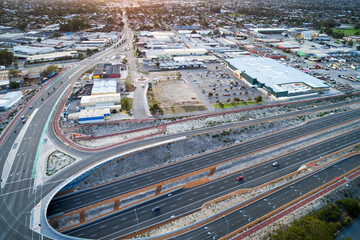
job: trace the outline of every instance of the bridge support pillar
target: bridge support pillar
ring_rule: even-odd
[[[118,210],[120,205],[120,201],[118,198],[116,201],[115,199],[114,206],[114,210]]]
[[[212,168],[211,168],[209,173],[208,176],[208,177],[212,176],[215,172],[216,170],[216,166]]]
[[[80,213],[80,223],[86,222],[85,221],[85,212],[83,211],[81,212]]]
[[[157,195],[161,192],[162,186],[163,185],[161,185],[157,186],[157,187],[155,195]]]

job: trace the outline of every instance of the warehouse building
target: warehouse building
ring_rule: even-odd
[[[89,109],[81,110],[80,115],[79,113],[78,121],[80,124],[93,123],[99,122],[103,122],[108,119],[110,119],[110,108],[102,108],[100,109]]]
[[[191,49],[187,48],[183,48],[181,49],[170,49],[154,50],[150,50],[146,51],[146,58],[149,59],[157,59],[157,58],[166,56],[169,58],[177,56],[200,56],[205,55],[208,51],[204,48],[195,48]]]
[[[68,117],[69,120],[73,120],[77,121],[81,124],[94,123],[103,122],[106,120],[110,119],[110,111],[111,111],[109,107],[107,109],[106,107],[104,108],[84,109],[79,112],[69,114]]]
[[[51,53],[55,52],[55,49],[52,47],[36,47],[24,45],[19,45],[21,46],[14,46],[13,49],[15,56],[19,57],[23,57],[23,55],[35,55]]]
[[[295,96],[313,93],[321,93],[329,91],[329,87],[322,81],[296,69],[288,67],[272,59],[261,57],[242,57],[240,58],[226,59],[228,65],[233,71],[235,76],[248,82],[249,84],[261,87],[271,94],[276,97],[286,97]]]
[[[96,68],[93,75],[93,79],[106,78],[120,78],[121,76],[121,71],[127,70],[126,69],[126,65],[117,63],[118,64],[105,63],[107,64],[98,64]]]
[[[216,41],[220,43],[221,46],[226,47],[234,48],[237,47],[237,44],[234,42],[224,38],[217,38]]]
[[[53,61],[62,60],[66,58],[71,58],[77,56],[77,51],[71,51],[67,52],[57,52],[45,54],[41,54],[37,55],[29,56],[26,58],[26,62],[30,63],[42,61]]]
[[[120,93],[117,93],[113,94],[95,95],[87,96],[83,96],[80,103],[81,107],[102,107],[106,105],[109,106],[122,103],[121,102],[121,100]]]
[[[110,80],[98,79],[94,79],[94,82],[93,87],[91,93],[91,95],[111,94],[115,94],[116,92],[117,84],[116,80]]]

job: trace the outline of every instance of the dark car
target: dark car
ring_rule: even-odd
[[[160,207],[158,206],[153,208],[152,209],[152,213],[155,214],[159,212],[160,212]]]
[[[243,179],[244,177],[243,176],[239,176],[238,178],[237,176],[237,181],[239,181]]]

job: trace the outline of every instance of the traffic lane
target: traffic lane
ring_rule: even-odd
[[[242,172],[245,179],[240,182],[236,180],[237,173],[216,180],[191,189],[187,189],[167,197],[163,197],[140,206],[135,210],[131,209],[127,211],[119,213],[119,217],[113,216],[105,219],[96,223],[90,224],[83,228],[81,227],[69,232],[72,236],[93,238],[107,235],[100,235],[100,232],[95,229],[107,229],[112,228],[111,221],[122,222],[121,224],[114,227],[121,226],[117,231],[115,235],[123,237],[129,234],[130,231],[135,231],[139,229],[149,227],[147,224],[154,224],[153,220],[154,216],[150,215],[150,218],[146,218],[145,215],[137,216],[135,228],[131,218],[132,212],[144,213],[151,212],[151,209],[157,206],[161,206],[161,212],[167,213],[156,221],[162,221],[189,211],[193,211],[201,207],[204,203],[243,188],[252,188],[260,185],[296,170],[305,162],[309,161],[307,154],[301,154],[302,159],[296,158],[292,158],[294,166],[280,168],[283,162],[288,161],[288,156],[283,156],[277,159],[280,165],[274,168],[269,164],[260,164],[264,166],[257,166]],[[358,136],[360,130],[315,145],[309,148],[311,153],[311,150],[324,149],[328,146],[333,146],[337,140],[348,142],[354,141],[354,137]],[[247,175],[250,171],[259,178],[249,181]],[[269,165],[272,167],[266,169],[268,172],[265,176],[260,170]],[[312,159],[317,159],[319,155],[314,155]],[[298,155],[298,153],[291,153],[290,155]],[[297,152],[304,152],[307,150],[301,150]]]
[[[160,169],[156,172],[156,176],[154,178],[159,180],[163,180],[162,176],[166,175],[171,176],[170,178],[181,175],[183,175],[178,172],[185,172],[185,170],[186,169],[175,166],[175,168],[171,168],[173,172],[169,172],[169,169]],[[129,183],[134,182],[132,186],[131,185],[132,189],[133,189],[139,186],[144,187],[144,184],[141,184],[142,181],[144,181],[144,174],[140,175],[142,176],[135,176],[135,180],[134,178],[127,179],[126,182]],[[198,163],[195,165],[191,166],[191,170],[197,167],[201,169],[207,165],[213,165],[208,163],[210,163],[216,162],[215,161],[214,159],[210,159],[210,161],[207,155],[203,156],[202,155],[203,162]],[[115,196],[120,195],[115,193],[114,193],[113,189],[114,185],[120,184],[118,182],[114,182],[107,185],[102,186],[101,189],[107,189],[110,196]],[[232,157],[233,153],[229,153],[229,155],[225,154],[222,154],[226,151],[232,151],[234,150],[230,148],[221,152],[222,156],[215,156],[215,158],[222,160],[227,158]],[[84,195],[87,191],[77,194],[73,195],[69,198],[77,198],[76,196]],[[244,149],[247,147],[241,149],[240,148],[238,152],[240,152],[244,154],[248,149]],[[144,182],[148,182],[153,180],[155,179],[150,178],[146,178]],[[258,144],[257,144],[255,148],[264,147]],[[99,191],[97,190],[99,189],[95,188],[91,190],[89,191]],[[122,187],[117,187],[125,190],[124,186],[120,186]],[[199,157],[195,161],[199,162]],[[86,198],[85,196],[85,201],[88,200],[87,196]],[[101,193],[104,195],[107,193],[103,192]],[[67,198],[62,198],[62,202],[63,200]],[[126,183],[125,188],[127,185]],[[77,208],[72,208],[75,209]]]
[[[39,114],[36,114],[32,120],[30,127],[26,131],[24,137],[21,142],[11,170],[8,180],[11,184],[6,184],[4,188],[5,193],[13,192],[25,189],[29,189],[20,199],[20,197],[13,199],[11,195],[5,195],[5,201],[8,201],[8,207],[14,211],[23,207],[23,201],[28,202],[32,197],[31,190],[33,183],[32,172],[34,167],[37,147],[43,130],[43,124],[37,124],[47,120],[47,116],[43,116],[47,113],[50,113],[52,106],[53,106],[51,100],[41,105],[39,110]]]
[[[28,228],[29,222],[26,227],[26,219],[23,219],[23,216],[30,213],[31,209],[34,207],[35,203],[39,201],[42,196],[38,193],[29,192],[24,193],[26,189],[21,189],[17,192],[9,193],[4,193],[4,189],[1,189],[1,200],[5,205],[4,209],[2,204],[1,206],[2,210],[2,217],[0,223],[3,227],[2,228],[1,239],[26,239],[39,238],[39,234],[35,233]],[[23,199],[21,211],[12,210],[6,212],[6,206],[8,206],[5,201],[4,196],[10,196],[11,195],[12,197],[9,201],[12,199]],[[12,141],[7,138],[5,138],[1,146],[1,149],[4,150],[4,146],[9,150],[13,145],[15,138],[12,138]],[[26,202],[28,201],[24,197],[26,193],[34,198],[30,198],[30,202]],[[50,102],[53,95],[58,94],[56,93],[50,95],[44,102]],[[48,190],[51,190],[56,184],[48,184]],[[43,103],[39,101],[41,94],[35,101],[39,102],[38,104],[39,106]],[[33,147],[31,150],[32,152],[37,151]],[[53,105],[57,99],[53,99]],[[45,116],[42,120],[48,119]],[[34,101],[34,106],[38,105]],[[10,223],[12,222],[15,223],[14,226]],[[1,171],[3,167],[1,164]],[[46,194],[49,192],[43,192]],[[66,86],[65,84],[63,90]],[[52,187],[49,186],[52,185]]]
[[[21,222],[24,224],[29,223],[26,218],[26,214],[21,214],[24,212],[30,212],[30,209],[35,206],[35,202],[40,199],[39,193],[37,197],[38,199],[34,198],[32,190],[33,180],[31,177],[35,154],[37,144],[40,138],[40,134],[44,126],[38,123],[45,121],[46,117],[45,115],[49,113],[48,109],[43,109],[52,104],[50,99],[54,94],[48,100],[39,104],[41,111],[35,115],[33,120],[35,123],[30,124],[35,126],[30,128],[25,132],[23,140],[20,144],[18,154],[15,159],[12,168],[12,175],[9,180],[12,181],[11,186],[7,185],[2,191],[2,199],[6,204],[7,209],[12,213],[17,216],[16,222]],[[13,145],[13,143],[7,139],[5,144],[10,149]],[[41,94],[34,102],[35,106],[40,100]],[[28,229],[28,226],[21,225],[23,226],[18,228],[24,228]],[[12,219],[11,216],[7,216],[6,219]],[[28,112],[24,111],[26,115]],[[26,239],[30,239],[27,236]],[[20,226],[19,223],[16,224]]]
[[[360,165],[360,156],[356,155],[347,159],[316,174],[306,178],[300,182],[296,183],[255,202],[210,223],[206,225],[171,239],[213,239],[214,235],[217,239],[226,235],[267,214],[286,204],[334,179],[334,178],[352,170]]]
[[[195,134],[199,134],[218,129],[237,127],[246,125],[250,123],[253,124],[263,121],[277,120],[280,117],[291,116],[302,113],[313,111],[313,109],[308,110],[301,110],[296,112],[288,113],[283,114],[254,120],[249,120],[245,122],[239,122],[231,124],[227,124],[220,126],[203,129],[195,130],[185,133],[181,133],[164,136],[153,138],[140,140],[135,142],[126,143],[106,150],[93,153],[89,153],[79,150],[71,148],[57,137],[52,128],[47,131],[50,133],[49,137],[56,145],[65,150],[71,153],[76,156],[82,156],[85,161],[78,162],[73,164],[71,168],[64,172],[64,176],[71,176],[79,171],[98,161],[98,159],[102,159],[116,155],[120,152],[135,148],[149,144],[153,144],[162,141],[184,136],[190,136]],[[347,104],[344,102],[334,104],[321,106],[316,108],[317,110],[340,106]],[[360,102],[360,99],[350,100],[350,103]],[[56,180],[60,178],[56,175],[52,177]]]
[[[355,112],[351,111],[338,116],[330,115],[329,118],[322,121],[318,125],[318,121],[285,131],[280,132],[273,134],[241,144],[232,146],[215,152],[197,157],[152,171],[131,177],[124,180],[110,183],[94,188],[89,189],[51,201],[48,208],[48,216],[56,215],[62,212],[66,212],[86,206],[139,189],[149,186],[159,182],[169,180],[187,173],[202,169],[227,160],[254,152],[306,134],[337,124],[343,120],[350,120],[358,117],[357,113],[360,113],[360,110],[355,110]],[[102,198],[93,199],[94,193],[101,193]],[[114,192],[114,188],[122,190]],[[75,203],[73,199],[79,199]]]

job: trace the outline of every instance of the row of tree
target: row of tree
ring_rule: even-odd
[[[326,205],[319,210],[314,213],[305,215],[298,220],[293,222],[289,225],[282,225],[276,230],[273,233],[269,234],[270,239],[275,240],[283,240],[294,239],[298,240],[317,239],[324,239],[328,240],[335,239],[335,233],[341,229],[345,226],[352,222],[352,219],[360,215],[360,205],[358,201],[354,199],[348,198],[336,201],[336,204],[330,203]]]

